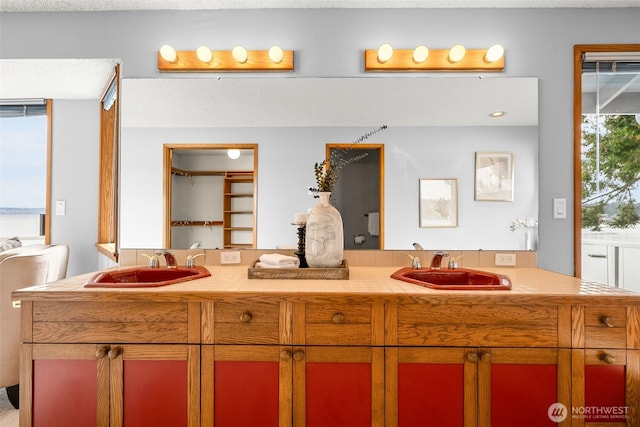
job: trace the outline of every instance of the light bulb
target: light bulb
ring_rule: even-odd
[[[454,46],[450,49],[448,58],[450,62],[455,63],[461,61],[464,57],[466,53],[466,48],[465,50],[464,46],[458,44]]]
[[[487,51],[484,57],[484,61],[490,63],[495,62],[499,60],[503,57],[504,53],[504,48],[500,45],[496,44],[496,45],[491,46]]]
[[[383,44],[378,48],[378,52],[377,56],[378,58],[378,62],[383,63],[387,62],[393,55],[393,49],[391,45],[386,43],[384,44]]]
[[[196,51],[196,55],[199,60],[204,63],[207,63],[211,61],[213,56],[212,57],[212,52],[210,48],[206,46],[203,45],[198,47]]]
[[[245,63],[247,60],[247,53],[246,49],[242,46],[238,45],[239,46],[235,46],[232,50],[232,55],[234,59],[235,60],[240,63]]]
[[[168,45],[163,45],[160,49],[160,54],[162,58],[166,61],[170,63],[174,63],[177,62],[177,55],[176,51],[172,46]]]
[[[269,49],[268,54],[271,61],[275,63],[279,63],[283,60],[283,56],[284,54],[282,49],[280,46],[274,45]]]
[[[228,149],[227,154],[229,158],[234,160],[239,158],[240,156],[240,150],[238,149]]]
[[[425,61],[428,57],[429,53],[429,49],[425,46],[421,45],[417,47],[416,47],[413,52],[413,61],[416,63],[421,63]]]

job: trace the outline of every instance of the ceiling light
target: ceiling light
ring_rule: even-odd
[[[465,47],[459,44],[454,46],[450,49],[449,53],[448,58],[450,62],[455,63],[461,61],[464,57],[466,53],[466,51]]]
[[[378,62],[383,63],[388,61],[393,55],[393,47],[389,44],[386,43],[381,45],[378,49],[378,53],[377,58],[378,58]]]
[[[240,156],[240,150],[238,149],[228,149],[227,152],[227,154],[229,158],[234,160],[239,158]]]
[[[232,55],[235,61],[239,62],[240,63],[245,63],[247,60],[247,53],[246,49],[242,46],[238,45],[239,46],[235,46],[232,50]]]
[[[268,54],[269,57],[272,62],[276,63],[280,63],[283,59],[284,54],[283,50],[280,46],[274,45],[269,49]]]
[[[176,51],[172,46],[168,45],[163,45],[160,49],[160,54],[162,58],[166,61],[170,63],[176,63],[177,61],[177,55]]]
[[[421,63],[425,61],[428,58],[429,54],[429,49],[425,46],[421,45],[417,47],[416,47],[413,52],[413,61],[417,63]]]
[[[489,114],[489,117],[494,118],[500,118],[505,116],[506,114],[506,112],[504,111],[496,111]]]
[[[197,48],[196,53],[197,58],[203,63],[207,63],[211,61],[213,57],[211,49],[206,46],[202,45]]]
[[[504,48],[500,45],[496,44],[496,45],[491,46],[487,51],[484,57],[485,62],[491,63],[499,60],[503,57],[504,53]]]

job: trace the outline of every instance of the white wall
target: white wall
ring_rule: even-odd
[[[53,104],[52,137],[53,141],[51,181],[52,185],[51,202],[51,243],[69,243],[70,253],[67,275],[71,276],[97,270],[99,257],[95,245],[97,238],[98,185],[99,127],[99,102],[95,100],[72,101],[68,100],[55,100]],[[55,208],[57,199],[66,201],[66,216],[57,216]]]
[[[521,233],[509,231],[510,222],[518,217],[537,217],[537,129],[533,127],[426,127],[422,128],[392,127],[372,137],[368,142],[385,144],[385,249],[409,249],[414,241],[420,241],[428,249],[524,249],[524,238]],[[281,245],[296,245],[296,231],[291,225],[295,213],[308,210],[318,202],[306,193],[309,187],[315,186],[312,166],[323,159],[326,142],[350,142],[363,132],[360,128],[273,128],[229,129],[213,128],[171,129],[124,128],[122,132],[123,145],[122,150],[122,174],[130,177],[122,183],[121,194],[122,208],[138,215],[123,215],[121,222],[122,248],[162,247],[163,213],[163,185],[150,185],[163,180],[162,145],[167,142],[258,143],[258,248],[268,249]],[[503,151],[515,153],[515,198],[513,202],[474,202],[474,164],[476,151]],[[420,178],[459,178],[459,227],[443,229],[418,228],[418,182]]]
[[[553,197],[566,197],[569,207],[573,207],[573,85],[573,44],[620,43],[637,43],[640,39],[640,8],[625,9],[487,9],[335,10],[259,10],[164,12],[62,13],[5,13],[0,15],[0,55],[4,58],[52,58],[95,57],[122,58],[123,77],[157,77],[156,52],[163,43],[170,43],[181,49],[192,49],[202,42],[228,49],[240,42],[249,48],[263,49],[275,43],[296,51],[296,71],[290,77],[362,76],[362,50],[388,42],[400,47],[410,47],[423,42],[441,48],[460,43],[473,47],[484,47],[496,43],[504,44],[506,51],[505,76],[534,76],[540,78],[539,155],[539,180],[540,234],[538,261],[542,268],[573,274],[573,225],[571,208],[566,220],[553,219],[551,206]],[[150,191],[159,191],[162,182],[147,176],[141,182],[158,182]],[[84,163],[97,165],[97,157],[86,157]],[[70,121],[64,125],[73,129],[78,123]]]

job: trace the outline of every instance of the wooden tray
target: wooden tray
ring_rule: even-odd
[[[264,268],[254,267],[258,260],[255,260],[248,270],[248,279],[281,279],[304,280],[316,279],[329,280],[349,280],[349,271],[347,261],[343,259],[341,266],[334,268]]]

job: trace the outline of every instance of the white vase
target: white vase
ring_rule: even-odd
[[[305,256],[308,266],[314,268],[326,268],[339,267],[342,263],[344,246],[342,218],[338,210],[331,205],[329,198],[331,193],[329,192],[319,192],[320,202],[311,211],[308,217],[306,226],[305,247]]]
[[[525,250],[530,251],[536,250],[535,249],[535,243],[534,239],[535,239],[533,231],[529,229],[525,230]]]

